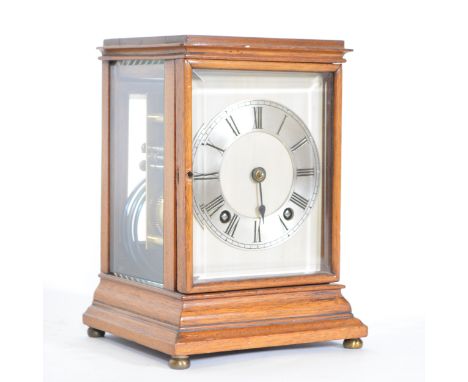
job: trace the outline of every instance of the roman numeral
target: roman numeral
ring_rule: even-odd
[[[254,243],[260,243],[261,241],[261,226],[260,221],[255,220],[254,223]]]
[[[234,237],[235,232],[239,222],[239,216],[236,214],[234,214],[225,232],[228,235],[232,237]]]
[[[224,199],[222,195],[219,195],[219,196],[212,200],[212,201],[205,205],[201,205],[201,209],[204,209],[206,212],[210,217],[214,215],[224,204]]]
[[[293,151],[297,150],[299,148],[303,145],[308,142],[306,137],[305,137],[302,139],[290,148]]]
[[[197,173],[193,175],[193,179],[196,180],[212,180],[219,179],[219,173],[217,172],[213,172],[211,173]]]
[[[254,110],[254,118],[255,124],[254,128],[257,129],[262,129],[262,107],[259,107],[257,106],[253,108]]]
[[[284,115],[283,119],[281,123],[277,132],[277,135],[279,135],[287,117],[287,115]]]
[[[226,121],[230,127],[233,133],[237,136],[241,133],[240,132],[232,116],[228,116],[230,117],[226,118]]]
[[[222,154],[223,154],[225,150],[215,145],[210,142],[206,142],[204,143],[203,144],[203,145],[208,146],[215,149],[221,153]]]
[[[285,229],[286,230],[288,230],[288,228],[285,223],[281,217],[282,216],[278,216],[280,221],[282,225]]]
[[[295,192],[294,191],[290,199],[291,201],[292,202],[303,209],[307,209],[306,208],[308,204],[309,200],[300,195]]]
[[[296,176],[298,177],[307,176],[311,176],[315,175],[315,169],[313,168],[306,168],[302,169],[297,169],[296,172]]]

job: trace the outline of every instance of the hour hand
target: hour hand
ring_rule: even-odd
[[[262,187],[261,183],[265,180],[266,176],[266,172],[264,168],[260,167],[255,167],[252,171],[251,175],[253,180],[258,183],[259,187],[260,199],[260,205],[258,208],[258,210],[261,216],[262,220],[263,224],[264,223],[264,219],[266,208],[263,203]]]
[[[264,223],[264,219],[266,208],[264,204],[263,203],[262,191],[262,187],[261,183],[257,183],[259,184],[260,196],[260,203],[261,203],[258,209],[262,218],[262,222]]]
[[[259,211],[261,215],[262,219],[262,223],[264,223],[264,219],[265,211],[266,209],[264,205],[260,205],[259,207]]]

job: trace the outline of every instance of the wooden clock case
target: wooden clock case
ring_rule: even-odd
[[[350,305],[340,293],[344,285],[332,284],[339,280],[340,226],[341,99],[343,55],[347,52],[342,41],[189,36],[116,39],[105,41],[101,50],[103,81],[101,274],[92,304],[83,315],[83,323],[89,327],[89,336],[101,336],[107,332],[170,355],[170,365],[175,368],[188,368],[188,355],[344,339],[345,347],[358,348],[363,343],[358,339],[367,335],[367,327],[352,314]],[[292,71],[334,72],[333,125],[330,144],[332,148],[330,199],[330,209],[324,213],[324,223],[329,226],[330,234],[323,244],[328,246],[331,254],[331,272],[311,275],[194,284],[192,276],[192,188],[191,169],[192,151],[191,100],[192,68]],[[164,279],[163,288],[154,287],[111,275],[109,266],[110,178],[109,138],[110,134],[110,62],[119,60],[165,60],[165,114],[164,231]]]

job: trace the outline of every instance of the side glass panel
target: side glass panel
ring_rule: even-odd
[[[268,277],[281,277],[331,273],[331,214],[333,77],[333,73],[195,69],[193,73],[192,92],[193,172],[193,262],[195,283]]]
[[[110,74],[110,206],[110,270],[114,275],[137,281],[160,286],[163,282],[163,211],[164,197],[163,193],[164,163],[164,63],[160,61],[144,60],[126,60],[112,63]]]

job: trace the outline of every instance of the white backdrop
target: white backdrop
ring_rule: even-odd
[[[105,38],[188,34],[334,39],[344,39],[348,48],[354,49],[344,67],[342,197],[342,282],[355,314],[370,326],[370,336],[362,353],[344,354],[338,347],[316,346],[198,358],[184,378],[209,380],[222,374],[236,379],[300,380],[293,371],[313,380],[402,380],[406,376],[417,382],[423,379],[424,315],[432,332],[427,363],[456,378],[457,368],[443,368],[443,360],[432,351],[439,349],[451,363],[461,359],[461,353],[444,351],[449,337],[462,343],[464,301],[454,293],[463,291],[467,251],[467,88],[466,12],[461,1],[294,1],[154,1],[45,1],[3,2],[0,6],[0,82],[2,239],[0,252],[5,263],[2,275],[2,325],[9,343],[8,354],[17,355],[0,374],[28,375],[29,380],[40,380],[42,365],[42,311],[45,319],[44,350],[44,375],[46,381],[71,380],[73,375],[91,380],[124,380],[137,373],[140,380],[183,378],[167,369],[164,358],[122,341],[89,342],[80,323],[81,313],[91,301],[99,268],[101,71],[96,48]]]

